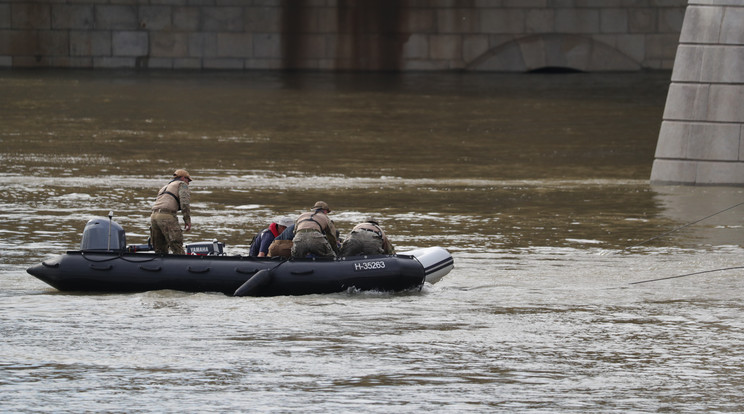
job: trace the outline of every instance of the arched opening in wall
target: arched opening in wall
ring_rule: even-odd
[[[637,71],[641,69],[640,63],[622,52],[611,46],[588,37],[565,34],[542,34],[523,37],[494,47],[466,64],[466,71],[526,72],[541,70],[545,68],[561,68],[575,71],[588,72],[613,71]]]

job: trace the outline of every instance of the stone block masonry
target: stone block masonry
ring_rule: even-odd
[[[744,76],[744,2],[729,0],[691,0],[687,10],[678,48],[651,175],[651,183],[662,184],[717,185],[744,185]]]
[[[276,69],[377,71],[444,70],[497,71],[525,71],[554,66],[589,71],[672,69],[687,0],[241,0],[0,0],[0,67],[145,68],[174,69]]]

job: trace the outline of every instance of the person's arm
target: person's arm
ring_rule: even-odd
[[[190,191],[187,183],[183,182],[179,187],[179,196],[181,209],[185,225],[184,227],[184,231],[189,232],[191,228],[190,203]]]
[[[394,248],[392,244],[387,237],[383,232],[382,242],[383,240],[383,251],[387,254],[393,255],[395,252]]]
[[[333,222],[333,221],[329,220],[329,223],[326,234],[326,237],[330,245],[333,250],[337,255],[340,253],[340,249],[338,245],[337,236],[336,238],[337,231]]]
[[[259,250],[257,257],[266,257],[268,254],[269,247],[274,239],[273,237],[270,237],[271,233],[270,231],[266,231],[261,238]]]

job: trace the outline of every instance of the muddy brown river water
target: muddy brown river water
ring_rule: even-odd
[[[740,412],[744,409],[742,267],[742,206],[679,229],[675,229],[744,201],[743,188],[650,186],[648,180],[670,77],[668,72],[621,74],[323,74],[46,71],[0,71],[0,347],[0,412],[422,412]],[[146,243],[148,211],[156,192],[176,167],[192,172],[193,228],[186,241],[221,240],[231,254],[247,254],[250,237],[276,217],[301,213],[317,200],[326,200],[342,233],[369,214],[377,215],[398,250],[439,245],[452,252],[456,268],[440,282],[409,293],[357,293],[267,298],[234,298],[212,293],[190,294],[173,291],[101,295],[58,292],[24,272],[27,266],[78,246],[86,220],[113,212],[131,244]],[[629,283],[708,270],[712,272],[634,285]]]

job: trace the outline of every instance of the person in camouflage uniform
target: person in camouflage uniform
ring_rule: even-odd
[[[183,246],[183,233],[178,222],[177,211],[181,211],[185,224],[184,231],[188,232],[191,228],[190,205],[190,195],[189,184],[192,180],[187,170],[179,169],[173,173],[174,178],[167,184],[159,190],[156,200],[152,208],[151,223],[151,243],[156,253],[167,254],[169,249],[172,253],[181,255],[185,254]]]
[[[331,210],[327,203],[321,201],[317,201],[311,210],[300,215],[295,222],[295,226],[293,242],[291,249],[291,258],[318,257],[336,257],[338,253],[338,247],[336,237],[336,229],[334,224],[327,215]]]
[[[391,255],[396,253],[391,243],[375,218],[371,217],[356,225],[344,240],[341,246],[340,256],[344,257],[362,255],[385,254]]]

